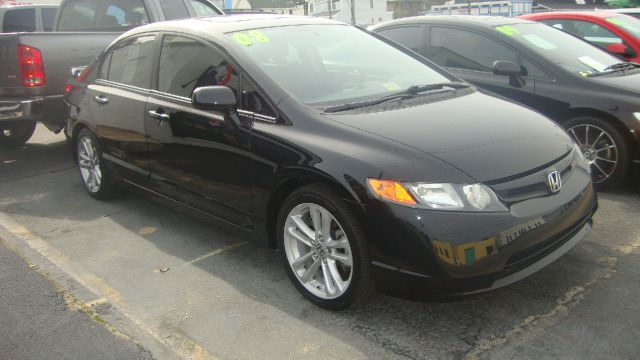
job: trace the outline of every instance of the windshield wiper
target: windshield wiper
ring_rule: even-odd
[[[333,113],[356,109],[366,107],[372,106],[396,100],[400,100],[412,98],[422,93],[435,90],[454,91],[458,89],[467,88],[471,86],[470,84],[461,82],[449,82],[445,83],[440,83],[424,85],[417,85],[411,86],[404,90],[396,93],[379,98],[369,100],[347,103],[328,107],[324,109],[324,113]]]
[[[628,70],[640,68],[640,64],[638,64],[630,62],[620,62],[622,63],[617,63],[609,66],[597,73],[591,74],[590,77],[613,73],[615,72]]]

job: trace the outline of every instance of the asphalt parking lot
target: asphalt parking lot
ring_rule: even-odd
[[[114,201],[100,203],[86,195],[63,137],[50,134],[40,126],[34,138],[22,148],[0,151],[0,238],[121,332],[129,335],[157,359],[361,359],[511,359],[515,358],[534,359],[554,358],[573,359],[638,359],[640,355],[640,313],[637,302],[640,295],[640,184],[629,184],[618,190],[601,194],[593,230],[585,241],[548,268],[510,287],[482,295],[445,302],[417,302],[377,294],[359,309],[334,313],[320,309],[302,298],[284,273],[277,252],[257,246],[138,195],[126,193]]]

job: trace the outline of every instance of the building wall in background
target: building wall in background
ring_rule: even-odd
[[[308,3],[308,14],[312,16],[317,16],[334,19],[345,22],[351,23],[351,1],[355,1],[355,7],[356,21],[357,25],[366,26],[375,24],[392,19],[392,13],[387,6],[387,0],[309,0]],[[329,1],[332,3],[331,11],[329,11]]]

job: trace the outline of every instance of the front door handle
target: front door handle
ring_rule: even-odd
[[[171,116],[165,113],[161,113],[156,111],[149,111],[148,113],[150,117],[151,117],[157,120],[160,125],[165,122],[169,121]]]
[[[99,104],[100,104],[104,105],[109,103],[109,99],[104,96],[104,95],[94,96],[94,101],[95,101]]]

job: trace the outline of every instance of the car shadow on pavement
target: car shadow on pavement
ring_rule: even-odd
[[[140,307],[154,308],[163,320],[176,324],[186,333],[204,343],[214,341],[196,330],[219,320],[220,312],[238,312],[238,320],[264,329],[266,338],[289,335],[268,334],[269,324],[261,323],[260,314],[248,314],[242,309],[215,309],[221,296],[239,304],[260,303],[270,321],[294,319],[323,333],[366,357],[463,358],[491,340],[502,337],[546,314],[554,314],[562,300],[572,296],[578,287],[603,276],[608,266],[599,260],[611,250],[595,242],[586,241],[549,267],[510,287],[480,295],[456,298],[451,301],[413,301],[377,294],[360,307],[340,312],[330,312],[312,305],[299,295],[284,272],[278,251],[247,244],[196,260],[206,254],[246,240],[136,194],[125,192],[114,201],[98,202],[85,193],[66,144],[54,143],[47,145],[31,145],[6,157],[20,163],[22,176],[0,178],[0,210],[26,226],[68,256],[105,279],[127,298],[135,298]],[[607,197],[639,196],[637,188],[612,193]],[[192,315],[186,321],[181,315],[161,310],[179,308]],[[157,270],[163,266],[169,269],[166,273]],[[187,302],[188,293],[196,297]],[[35,176],[34,171],[45,175]]]

